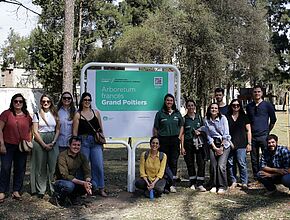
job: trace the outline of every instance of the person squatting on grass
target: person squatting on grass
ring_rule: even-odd
[[[92,192],[97,189],[96,183],[91,179],[91,171],[88,160],[86,158],[80,151],[81,147],[81,137],[74,136],[69,139],[69,148],[60,153],[58,157],[55,174],[56,180],[54,187],[55,191],[52,199],[52,203],[56,205],[67,205],[67,203],[72,203],[76,200],[77,196],[83,195],[85,194],[92,195]],[[82,176],[78,176],[81,172]]]
[[[166,186],[166,181],[164,178],[165,171],[166,167],[167,157],[165,153],[159,152],[159,142],[158,137],[154,136],[150,138],[150,150],[142,153],[140,159],[140,178],[135,182],[135,186],[140,189],[144,190],[145,196],[149,198],[149,191],[153,189],[154,191],[154,195],[157,197],[162,196],[160,195],[164,192],[165,184]],[[161,160],[161,156],[162,154],[162,158]]]
[[[261,158],[261,169],[258,173],[258,179],[265,187],[268,191],[265,195],[270,195],[276,192],[276,188],[275,184],[282,184],[290,190],[290,150],[286,147],[278,145],[278,138],[275,134],[270,134],[267,138],[267,147],[264,151]]]

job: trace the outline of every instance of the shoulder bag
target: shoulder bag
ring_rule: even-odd
[[[18,122],[16,119],[16,124],[19,135],[21,140],[20,139],[19,148],[20,152],[31,152],[32,148],[33,148],[33,144],[32,141],[29,141],[25,140],[22,138],[19,130]]]
[[[97,130],[93,127],[91,123],[80,113],[80,116],[84,118],[85,120],[93,130],[95,134],[94,137],[96,143],[99,144],[106,144],[106,140],[101,128],[100,128]],[[96,114],[93,111],[94,115]]]

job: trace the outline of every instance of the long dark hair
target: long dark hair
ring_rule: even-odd
[[[49,109],[52,114],[57,121],[58,117],[58,113],[54,105],[53,99],[47,94],[43,94],[40,99],[41,107],[39,112],[42,118],[44,119],[44,111],[42,105],[42,101],[44,97],[48,98],[51,104],[50,105]]]
[[[68,94],[71,98],[71,101],[69,109],[69,120],[72,120],[76,111],[76,109],[74,105],[73,98],[72,94],[69,92],[63,92],[57,105],[57,110],[59,111],[60,109],[63,105],[62,99],[64,95]]]
[[[84,92],[81,96],[81,98],[79,104],[79,110],[77,111],[82,111],[83,109],[83,101],[86,96],[90,97],[91,100],[92,98],[92,97],[90,93],[86,92]],[[91,104],[90,107],[91,109]]]
[[[238,102],[240,106],[239,113],[239,115],[245,115],[245,112],[244,112],[241,100],[237,99],[233,99],[230,103],[230,105],[228,109],[228,115],[232,115],[233,114],[232,105],[234,102]]]
[[[173,99],[172,111],[173,109],[175,111],[177,108],[175,103],[175,99],[173,95],[169,93],[165,95],[164,100],[164,101],[162,109],[167,112],[168,112],[168,110],[165,101],[166,103],[166,99],[169,97]]]
[[[28,112],[27,108],[27,104],[25,99],[21,93],[18,93],[12,96],[10,104],[9,109],[13,114],[15,117],[16,115],[16,113],[14,108],[13,103],[16,98],[21,97],[23,102],[23,104],[21,110],[26,116],[30,113]]]
[[[210,104],[207,109],[206,115],[206,119],[209,120],[210,120],[211,116],[211,111],[210,113],[211,107],[211,106],[215,104],[216,105],[218,106],[219,105],[215,102],[214,102]],[[218,117],[221,118],[222,116],[223,115],[219,112],[221,111],[218,112]]]

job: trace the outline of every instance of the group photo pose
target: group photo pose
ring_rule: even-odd
[[[107,194],[105,191],[104,171],[103,150],[103,143],[97,142],[96,138],[97,132],[103,132],[102,122],[99,111],[93,110],[91,105],[92,101],[92,97],[90,93],[84,92],[81,96],[78,110],[75,115],[73,121],[73,136],[80,136],[82,145],[81,152],[87,159],[90,163],[92,180],[96,183],[96,186],[100,195],[107,198]]]
[[[57,158],[59,153],[59,149],[56,144],[59,134],[60,129],[59,118],[58,114],[52,99],[49,95],[45,94],[40,97],[40,110],[34,114],[32,122],[33,122],[33,130],[34,138],[32,154],[31,159],[31,193],[39,198],[43,198],[47,190],[50,195],[52,195],[54,191],[53,185],[52,183],[54,175],[56,164]]]
[[[19,93],[14,95],[11,99],[10,105],[8,109],[1,113],[0,118],[0,156],[1,160],[0,183],[0,203],[4,202],[5,198],[10,191],[10,187],[11,171],[13,167],[12,188],[12,198],[16,200],[20,200],[26,168],[26,164],[28,152],[23,151],[19,148],[19,144],[24,140],[31,142],[32,136],[31,130],[32,124],[32,119],[28,112],[27,107],[26,101],[22,94]]]
[[[177,108],[175,102],[175,97],[171,94],[165,94],[163,106],[161,110],[157,112],[154,121],[153,136],[157,136],[159,140],[160,146],[159,151],[165,153],[167,156],[167,163],[173,175],[173,185],[169,187],[170,192],[175,193],[176,191],[177,168],[178,164],[178,159],[180,154],[180,150],[181,140],[183,133],[183,129],[184,122],[182,116],[180,112]]]

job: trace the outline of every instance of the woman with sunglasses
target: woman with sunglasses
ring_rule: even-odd
[[[229,134],[229,130],[228,121],[226,117],[220,113],[218,103],[211,103],[208,108],[206,114],[205,126],[205,130],[207,134],[208,139],[208,143],[210,146],[210,180],[211,188],[210,192],[214,193],[223,194],[226,192],[228,186],[227,175],[227,162],[228,156],[230,152],[230,142],[231,138]]]
[[[67,149],[69,145],[68,146],[68,142],[71,136],[72,136],[72,132],[73,118],[76,111],[73,101],[73,98],[70,92],[64,92],[61,96],[61,98],[57,106],[60,124],[60,133],[57,142],[57,146],[59,147],[59,151],[61,152]]]
[[[247,165],[246,154],[251,151],[251,129],[250,122],[242,107],[241,101],[237,99],[233,99],[230,104],[230,106],[227,117],[228,119],[230,136],[231,134],[232,147],[231,151],[229,155],[228,162],[229,173],[232,184],[230,188],[232,189],[237,186],[237,172],[236,168],[238,164],[238,166],[240,175],[240,179],[242,184],[242,188],[247,189],[248,180]]]
[[[81,153],[85,155],[88,160],[89,160],[91,165],[92,179],[97,185],[97,187],[99,190],[99,194],[104,197],[108,197],[104,189],[104,176],[103,153],[103,145],[96,142],[94,138],[95,134],[95,131],[103,131],[102,123],[100,114],[97,110],[95,111],[93,110],[91,105],[92,99],[91,94],[87,92],[84,92],[81,97],[78,112],[75,114],[73,122],[73,136],[81,136],[82,142]]]
[[[4,111],[0,116],[0,145],[1,161],[0,184],[0,203],[4,202],[5,197],[5,193],[9,192],[11,169],[13,163],[13,189],[12,198],[20,200],[21,198],[20,192],[22,188],[23,184],[23,180],[25,175],[27,155],[27,152],[21,152],[19,149],[19,143],[23,140],[31,141],[32,136],[31,133],[32,119],[29,114],[27,110],[27,105],[23,95],[19,93],[14,95],[11,99],[10,105],[9,109]]]
[[[55,170],[56,163],[59,150],[56,144],[57,139],[59,135],[59,121],[58,114],[51,99],[49,95],[43,94],[40,99],[40,111],[34,114],[33,121],[34,145],[32,153],[31,164],[31,190],[32,194],[36,194],[39,198],[43,198],[46,191],[47,185],[47,181],[49,184],[49,193],[52,194],[54,190],[51,181],[52,181]]]

